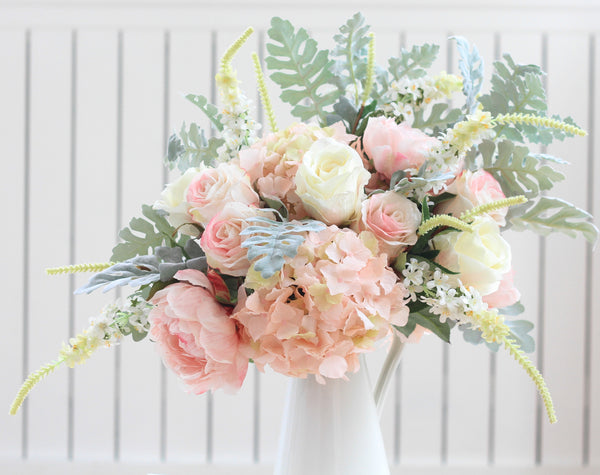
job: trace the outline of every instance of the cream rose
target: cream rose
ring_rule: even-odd
[[[498,290],[503,277],[511,268],[511,250],[509,244],[501,237],[499,228],[495,221],[488,217],[478,217],[472,224],[473,232],[466,231],[462,232],[455,231],[440,233],[432,239],[434,248],[441,251],[436,259],[438,263],[456,272],[460,272],[459,278],[465,286],[476,288],[483,297]]]
[[[329,225],[339,225],[353,221],[358,214],[361,202],[364,198],[364,187],[370,178],[370,174],[364,167],[361,159],[357,152],[349,146],[330,138],[324,138],[315,142],[305,154],[294,179],[296,187],[296,193],[302,201],[307,212],[314,218],[322,221]]]

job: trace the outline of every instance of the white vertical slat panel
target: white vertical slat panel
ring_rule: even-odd
[[[69,263],[70,165],[71,53],[71,33],[65,30],[43,31],[32,32],[31,41],[31,139],[29,235],[30,244],[29,287],[29,371],[56,358],[61,342],[68,339],[69,288],[67,279],[45,276],[44,268]],[[28,449],[31,458],[65,459],[67,450],[67,422],[68,395],[66,370],[61,368],[46,384],[41,384],[29,400]]]
[[[453,332],[453,341],[449,349],[450,370],[449,375],[448,416],[448,463],[454,465],[485,464],[488,458],[490,394],[489,351],[484,345],[476,347],[464,341],[461,332],[457,330]],[[491,64],[494,54],[494,42],[493,33],[479,34],[461,32],[451,32],[467,37],[470,42],[477,46],[485,64]],[[458,67],[458,53],[453,40],[449,43],[452,53],[452,62],[449,67],[453,73],[460,74]]]
[[[575,240],[562,235],[548,237],[546,259],[546,303],[545,340],[546,348],[544,366],[546,379],[552,392],[560,420],[556,427],[543,422],[543,462],[551,464],[581,464],[582,446],[583,365],[583,348],[585,312],[585,287],[577,276],[585,276],[585,244],[582,238]],[[548,37],[548,81],[549,109],[552,114],[575,117],[578,124],[585,128],[587,124],[589,43],[585,35],[575,34],[553,34]],[[556,194],[584,209],[586,205],[587,142],[581,138],[573,138],[549,147],[550,154],[567,157],[571,163],[566,180],[556,186]]]
[[[0,189],[0,198],[2,202],[10,205],[6,206],[4,220],[12,232],[4,232],[0,238],[1,247],[5,250],[2,263],[5,270],[0,278],[0,287],[9,298],[5,299],[3,324],[5,334],[9,336],[0,348],[0,361],[4,362],[2,371],[3,383],[0,387],[0,399],[6,406],[12,401],[23,379],[23,319],[24,277],[26,270],[24,266],[25,238],[24,233],[25,208],[26,202],[24,198],[26,165],[25,157],[26,99],[26,63],[27,59],[26,32],[22,30],[2,30],[0,34],[0,56],[3,60],[3,73],[0,77],[0,103],[13,113],[0,115],[0,136],[5,147],[4,153],[10,158],[2,161],[2,173],[5,178]],[[0,457],[18,457],[21,453],[21,433],[23,426],[23,415],[9,416],[5,409],[0,417]]]
[[[444,370],[444,356],[450,348],[444,349],[445,343],[433,335],[424,335],[419,344],[408,345],[403,353],[401,387],[400,460],[402,464],[439,465],[447,438],[443,431],[447,424],[442,420],[446,413],[444,409],[444,399],[448,396],[443,392]],[[435,71],[447,70],[447,33],[438,31],[426,33],[410,29],[405,34],[405,47],[408,51],[414,45],[421,45],[425,43],[440,44],[440,54],[430,70]]]
[[[131,216],[141,216],[141,204],[153,204],[162,189],[163,175],[162,157],[164,152],[163,135],[163,107],[164,89],[163,78],[164,36],[161,30],[128,30],[123,33],[123,116],[122,179],[121,184],[123,192],[122,213],[123,225],[127,225]],[[142,460],[149,462],[157,460],[160,455],[160,423],[161,415],[160,380],[161,364],[153,345],[147,340],[141,343],[127,342],[121,346],[121,374],[120,441],[121,459],[129,461]],[[127,294],[131,289],[123,289],[123,295]]]
[[[534,385],[519,365],[504,350],[500,349],[497,361],[496,398],[495,463],[499,465],[533,464],[535,459],[534,451],[536,438],[535,413],[537,393]],[[515,285],[521,293],[521,302],[525,307],[524,314],[515,318],[522,318],[532,321],[535,325],[532,335],[537,340],[539,285],[539,256],[540,238],[532,232],[523,232],[519,233],[508,231],[506,237],[511,246]],[[542,65],[542,39],[540,34],[530,33],[502,33],[500,40],[499,49],[501,53],[509,53],[517,63]],[[538,152],[540,147],[533,145],[529,148],[534,152]],[[535,353],[529,356],[535,364],[537,354]],[[537,342],[537,349],[541,343]]]
[[[75,219],[76,224],[75,263],[110,261],[110,248],[118,231],[115,224],[116,194],[116,129],[114,124],[117,113],[117,33],[113,30],[77,32],[76,115],[77,119],[75,165],[76,178]],[[82,460],[98,459],[111,460],[113,453],[114,419],[114,348],[106,350],[101,347],[83,367],[75,369],[75,405],[74,450],[76,458]],[[99,315],[103,307],[114,300],[114,293],[106,294],[97,291],[89,295],[75,297],[74,330],[76,334],[88,326],[90,317]],[[79,287],[89,280],[91,274],[81,274],[76,277],[75,288]]]
[[[600,253],[597,245],[595,250],[592,254],[590,296],[591,309],[590,322],[591,353],[589,358],[591,378],[590,396],[589,429],[588,464],[595,466],[600,465],[600,323],[597,318],[600,313],[600,262]],[[593,48],[591,59],[593,66],[593,73],[590,84],[594,102],[590,104],[593,108],[590,117],[594,123],[590,125],[588,144],[593,147],[589,149],[588,161],[593,170],[593,181],[594,185],[591,190],[593,211],[597,215],[600,210],[600,165],[597,158],[600,147],[600,92],[599,82],[600,74],[600,36],[596,33],[592,39]],[[597,217],[595,222],[598,227],[599,221]]]
[[[216,391],[213,396],[213,451],[213,459],[215,463],[251,463],[253,459],[254,427],[254,412],[255,408],[253,399],[255,379],[254,367],[250,364],[246,378],[241,388],[237,394],[226,394],[222,391]],[[237,76],[241,83],[241,87],[253,104],[253,111],[257,110],[254,92],[254,76],[251,58],[251,53],[258,50],[258,40],[257,35],[253,34],[236,55],[233,60],[233,67],[237,72]],[[217,57],[220,59],[228,47],[241,35],[243,31],[225,31],[219,31],[217,38]]]
[[[201,94],[210,99],[211,69],[212,54],[211,49],[211,31],[174,31],[170,33],[169,118],[169,132],[179,131],[183,121],[188,125],[193,122],[197,123],[209,133],[209,122],[201,110],[188,101],[183,96],[188,93]],[[207,404],[208,394],[199,396],[187,393],[183,389],[176,375],[168,371],[167,408],[167,460],[200,463],[206,462],[207,428]],[[170,175],[174,180],[180,173],[174,170]]]

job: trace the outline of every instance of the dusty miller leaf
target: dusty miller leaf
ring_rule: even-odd
[[[173,133],[169,139],[168,143],[166,161],[171,169],[177,167],[182,173],[190,168],[197,167],[202,163],[209,165],[213,165],[218,155],[217,150],[224,143],[224,139],[212,137],[207,140],[204,131],[198,127],[195,123],[190,124],[189,130],[186,130],[186,126],[184,122],[178,135]]]
[[[410,51],[402,49],[400,58],[393,57],[388,60],[388,70],[392,77],[397,81],[404,77],[411,79],[421,78],[427,74],[426,69],[430,67],[437,57],[440,47],[433,44],[425,44],[420,46],[418,45],[413,46]]]
[[[242,247],[248,248],[247,258],[251,261],[257,259],[254,264],[254,268],[261,273],[263,278],[269,278],[279,271],[283,267],[285,257],[295,257],[298,248],[305,240],[304,232],[313,231],[317,232],[326,228],[325,224],[319,221],[313,220],[286,222],[280,222],[260,217],[248,218],[247,222],[257,223],[246,228],[239,234],[251,236],[243,242]]]
[[[217,107],[207,101],[209,100],[203,95],[188,94],[184,97],[192,103],[202,110],[219,132],[223,130],[222,118]]]
[[[459,53],[459,67],[463,80],[463,92],[466,98],[465,110],[467,114],[472,114],[477,107],[477,103],[476,98],[480,91],[483,85],[484,63],[475,45],[471,46],[465,38],[458,36],[450,37],[455,40],[457,44],[457,49]]]
[[[460,109],[449,109],[448,105],[444,103],[437,103],[432,106],[428,119],[424,117],[426,109],[415,110],[412,128],[418,128],[422,130],[429,130],[435,133],[439,130],[444,130],[448,128],[449,124],[453,124],[457,122],[462,115]]]

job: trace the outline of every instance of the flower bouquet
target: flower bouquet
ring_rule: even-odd
[[[544,234],[558,231],[594,242],[599,234],[588,213],[546,193],[565,176],[553,167],[563,160],[530,151],[526,144],[545,144],[584,133],[571,119],[548,115],[540,67],[516,64],[508,54],[495,63],[490,90],[483,95],[483,62],[475,46],[456,36],[460,75],[427,73],[440,48],[433,44],[415,46],[380,67],[375,59],[375,38],[359,13],[341,26],[332,51],[320,50],[304,29],[295,29],[290,22],[273,17],[268,34],[266,66],[298,122],[279,129],[258,55],[253,55],[257,82],[269,130],[260,136],[246,95],[241,91],[232,60],[253,29],[249,29],[224,53],[216,79],[221,105],[216,107],[200,94],[185,96],[212,122],[209,133],[193,123],[169,137],[166,163],[181,174],[119,234],[122,240],[113,250],[109,263],[66,266],[47,270],[50,274],[91,271],[95,273],[76,294],[129,285],[135,289],[128,297],[103,309],[86,330],[63,345],[58,358],[34,373],[24,382],[9,412],[15,413],[33,386],[59,366],[85,362],[98,347],[115,345],[128,335],[135,341],[150,337],[167,366],[177,374],[188,391],[197,394],[221,388],[234,392],[243,384],[249,363],[297,378],[311,377],[324,386],[359,371],[359,356],[376,348],[379,341],[394,339],[377,390],[383,392],[403,343],[416,342],[427,332],[449,343],[451,330],[460,331],[468,342],[507,349],[537,385],[551,423],[557,419],[543,378],[524,353],[533,351],[532,323],[510,318],[524,311],[513,283],[510,247],[501,235],[506,229]]]

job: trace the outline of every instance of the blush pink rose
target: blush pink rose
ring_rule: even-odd
[[[475,172],[464,170],[459,175],[453,183],[448,187],[447,191],[456,195],[453,199],[440,203],[436,209],[436,213],[450,214],[457,216],[470,209],[477,206],[506,198],[499,183],[490,173],[484,170],[479,170]],[[497,209],[487,214],[500,226],[506,225],[505,218],[507,212],[507,208]]]
[[[248,226],[245,219],[260,216],[273,218],[272,213],[261,212],[259,208],[252,207],[238,202],[233,202],[225,205],[221,212],[212,218],[205,229],[200,240],[200,244],[206,255],[208,264],[222,273],[233,276],[245,276],[251,264],[247,258],[247,249],[242,247],[243,237],[239,233]]]
[[[223,388],[229,392],[239,389],[247,373],[248,360],[239,351],[239,339],[235,321],[229,317],[230,311],[216,301],[213,287],[206,275],[197,270],[187,269],[178,272],[175,276],[180,282],[170,285],[156,293],[150,302],[155,306],[151,311],[149,317],[151,325],[150,336],[157,344],[158,350],[166,366],[176,373],[190,392],[200,394],[208,390]]]
[[[222,163],[217,168],[207,168],[193,178],[186,190],[186,201],[189,207],[189,214],[193,221],[205,226],[228,202],[237,202],[247,205],[258,206],[260,200],[258,194],[254,191],[247,173],[234,162]]]
[[[416,204],[407,198],[397,193],[389,191],[387,192],[374,194],[362,202],[360,219],[356,222],[355,229],[358,232],[366,230],[372,232],[378,241],[380,252],[386,253],[389,259],[395,258],[409,245],[415,244],[417,240],[416,231],[421,221],[421,214]]]
[[[512,270],[504,274],[500,283],[498,290],[490,294],[483,297],[483,301],[488,304],[489,307],[494,308],[503,308],[514,304],[519,301],[521,296],[519,290],[514,285],[513,281],[514,271]]]
[[[398,170],[417,169],[422,165],[427,158],[428,152],[440,144],[439,140],[429,136],[420,130],[412,128],[405,123],[397,124],[392,118],[377,117],[369,119],[363,138],[363,149],[373,162],[375,169],[389,180],[394,172]]]

